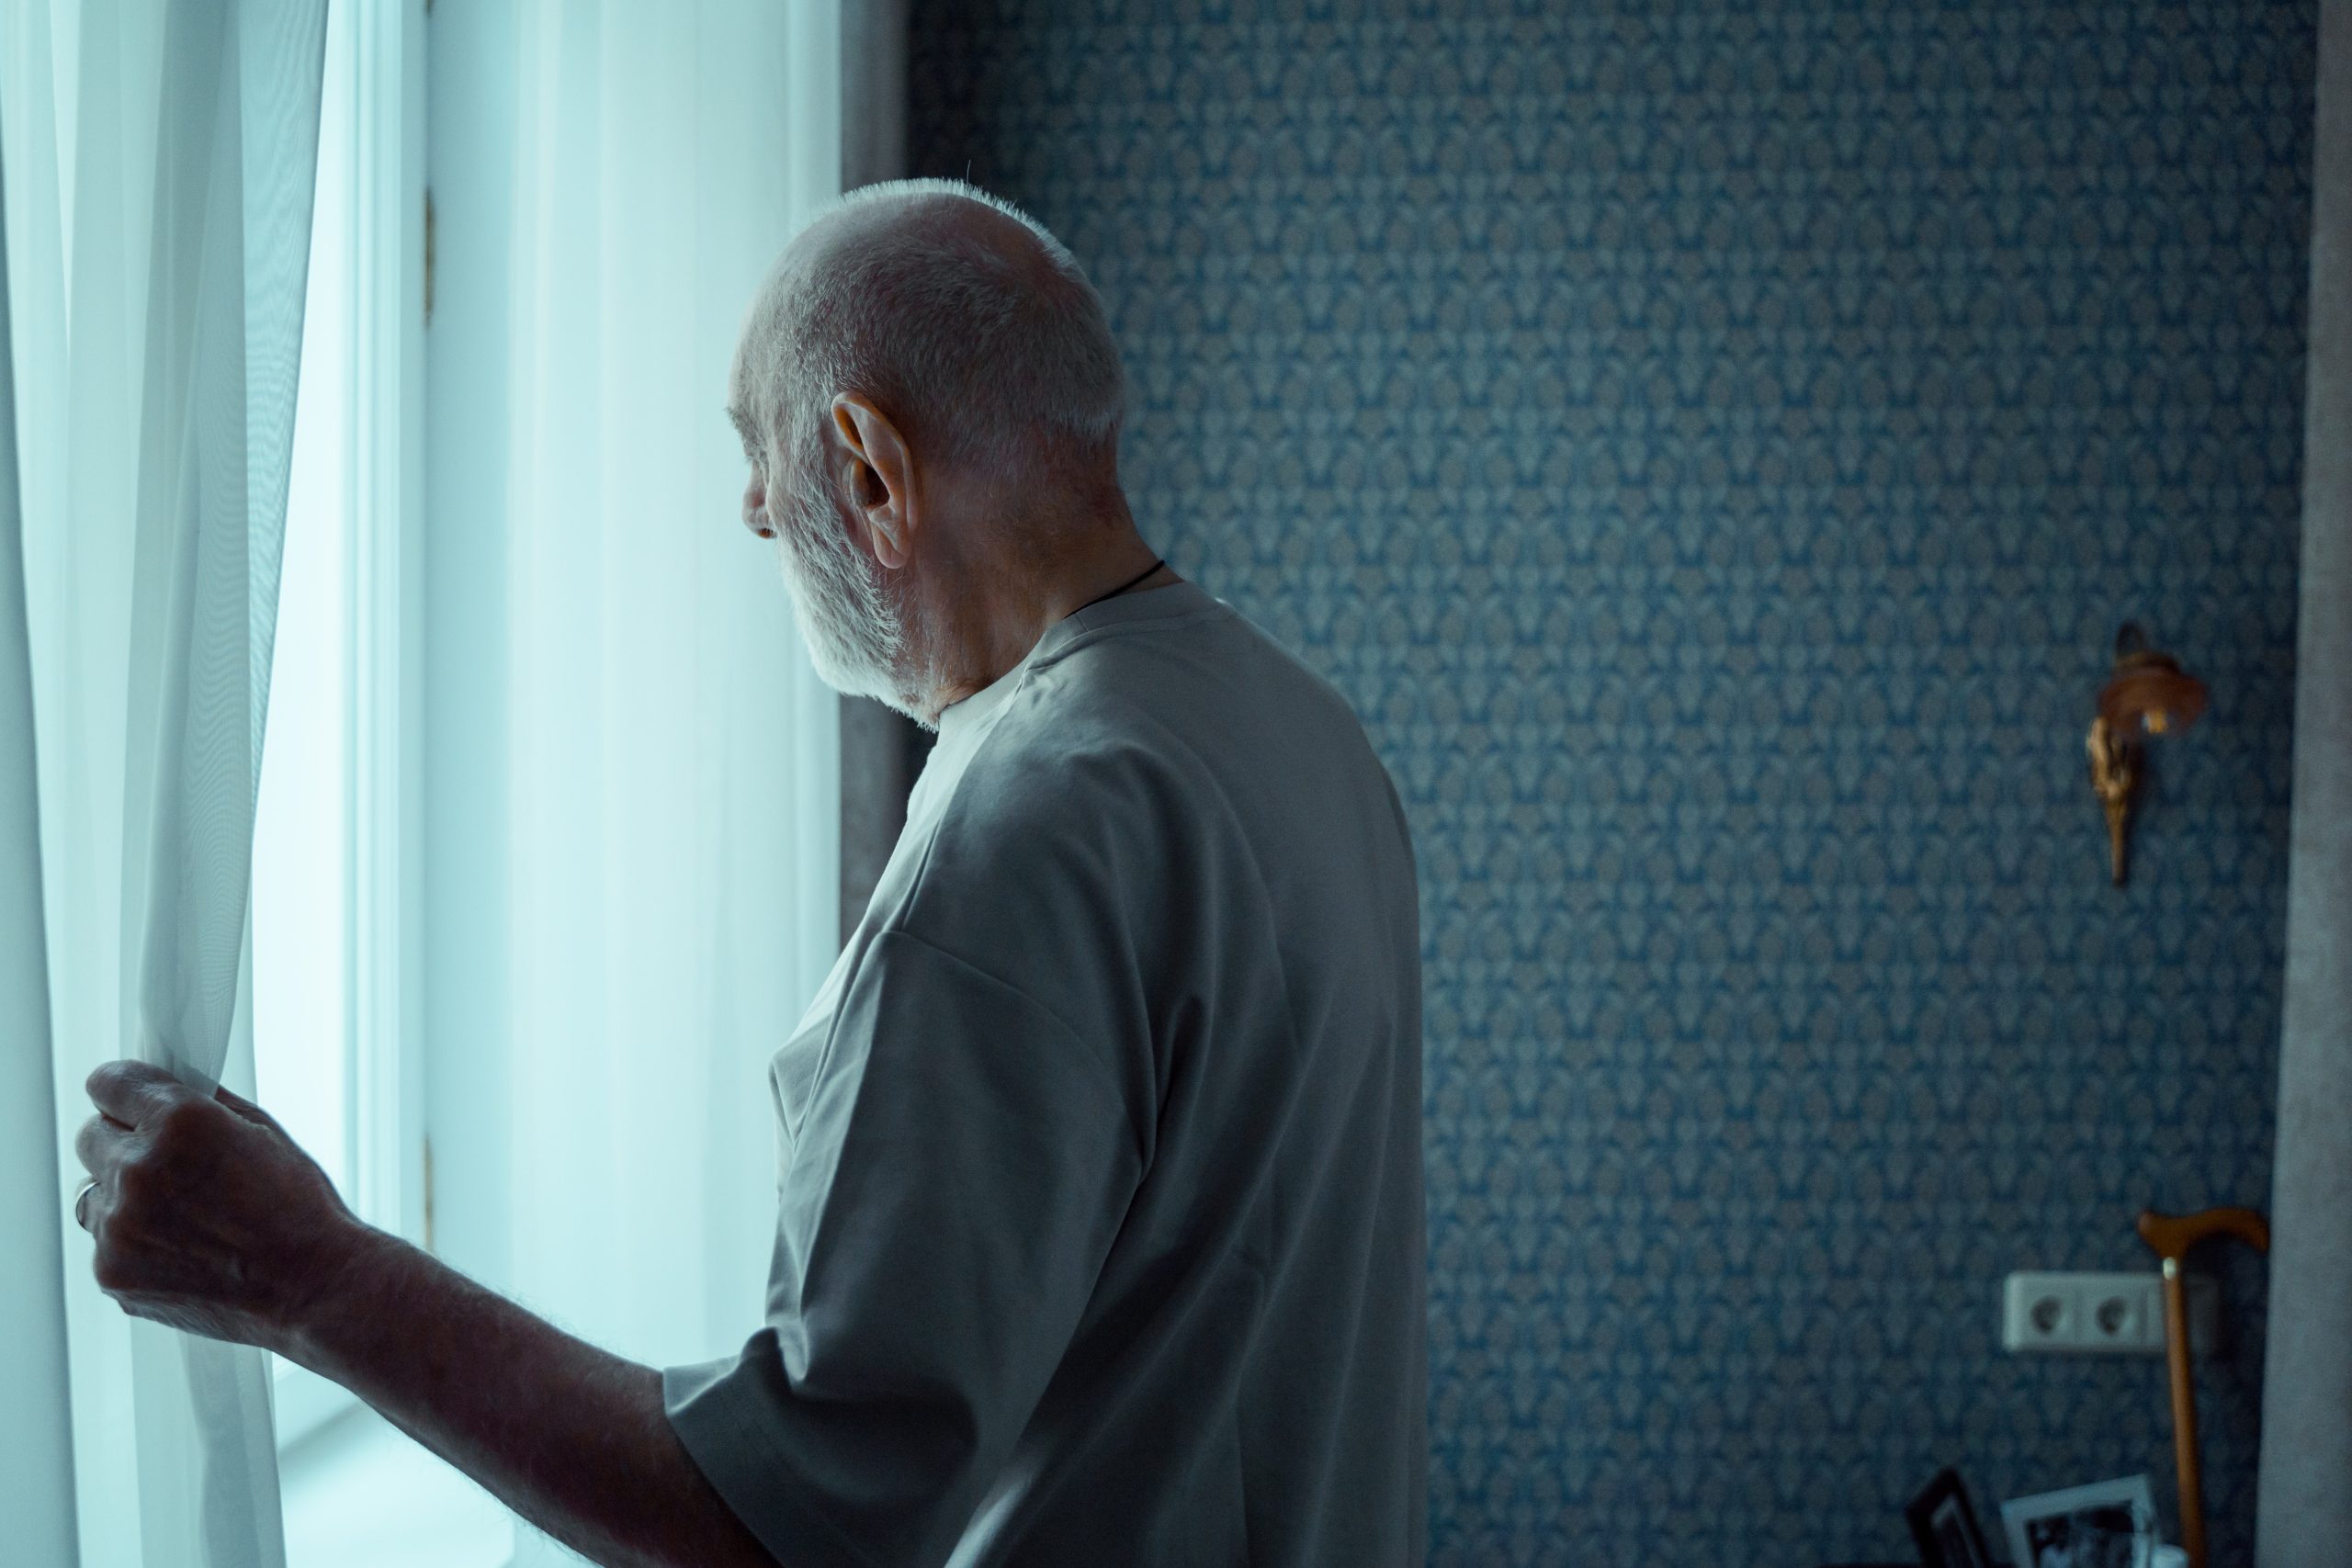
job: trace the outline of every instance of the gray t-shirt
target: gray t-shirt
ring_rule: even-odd
[[[1056,624],[1018,668],[944,714],[901,838],[858,929],[797,1031],[773,1059],[781,1197],[766,1322],[736,1359],[664,1374],[670,1420],[698,1464],[751,1529],[786,1564],[1418,1564],[1425,1540],[1425,1309],[1417,896],[1408,827],[1391,784],[1342,698],[1238,615],[1188,582],[1107,600]]]

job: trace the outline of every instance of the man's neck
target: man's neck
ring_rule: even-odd
[[[1020,663],[1052,626],[1093,602],[1169,584],[1181,580],[1136,534],[1122,502],[1114,528],[1103,530],[1102,542],[1059,562],[1049,577],[1022,579],[1009,570],[997,575],[990,587],[957,608],[962,612],[942,627],[953,653],[936,667],[955,672],[935,686],[937,707],[931,716],[989,686]]]

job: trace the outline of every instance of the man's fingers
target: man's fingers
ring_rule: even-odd
[[[103,1185],[111,1181],[129,1152],[130,1128],[107,1116],[103,1115],[88,1118],[76,1134],[75,1154],[93,1178]]]
[[[102,1226],[114,1207],[107,1190],[102,1182],[89,1190],[86,1196],[77,1201],[75,1215],[78,1224],[95,1239],[98,1238]]]
[[[111,1118],[129,1126],[137,1126],[173,1104],[191,1097],[189,1089],[164,1067],[131,1060],[118,1060],[103,1064],[91,1073],[85,1086],[92,1100]]]
[[[223,1086],[217,1086],[214,1098],[223,1106],[240,1117],[257,1125],[275,1131],[279,1130],[275,1118],[256,1104]]]

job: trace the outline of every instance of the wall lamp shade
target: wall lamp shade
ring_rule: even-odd
[[[2172,736],[2188,728],[2206,711],[2207,689],[2171,656],[2150,648],[2142,627],[2127,621],[2117,633],[2113,671],[2100,692],[2086,742],[2094,790],[2102,806],[2109,829],[2112,881],[2119,887],[2126,882],[2128,829],[2132,799],[2143,773],[2142,749],[2146,740]]]

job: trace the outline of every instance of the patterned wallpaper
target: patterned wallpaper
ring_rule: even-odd
[[[940,3],[917,5],[912,92],[917,172],[971,175],[1034,209],[1074,246],[1106,294],[1137,389],[1125,473],[1148,536],[1331,678],[1355,703],[1409,806],[1424,876],[1431,1296],[1431,1560],[1438,1563],[1784,1564],[1909,1555],[1900,1506],[1942,1463],[1961,1466],[1989,1524],[2001,1497],[2145,1470],[2171,1513],[2169,1429],[2161,1360],[2011,1358],[1997,1348],[1999,1279],[2017,1268],[2141,1269],[2136,1210],[2267,1200],[2282,934],[2314,14],[2309,3],[1928,5],[1827,0],[1703,5]],[[2081,738],[2119,620],[2130,615],[2211,683],[2211,716],[2156,759],[2129,889],[2109,888]],[[2217,1564],[2248,1559],[2261,1359],[2259,1263],[2222,1256],[2230,1343],[2200,1378]]]

